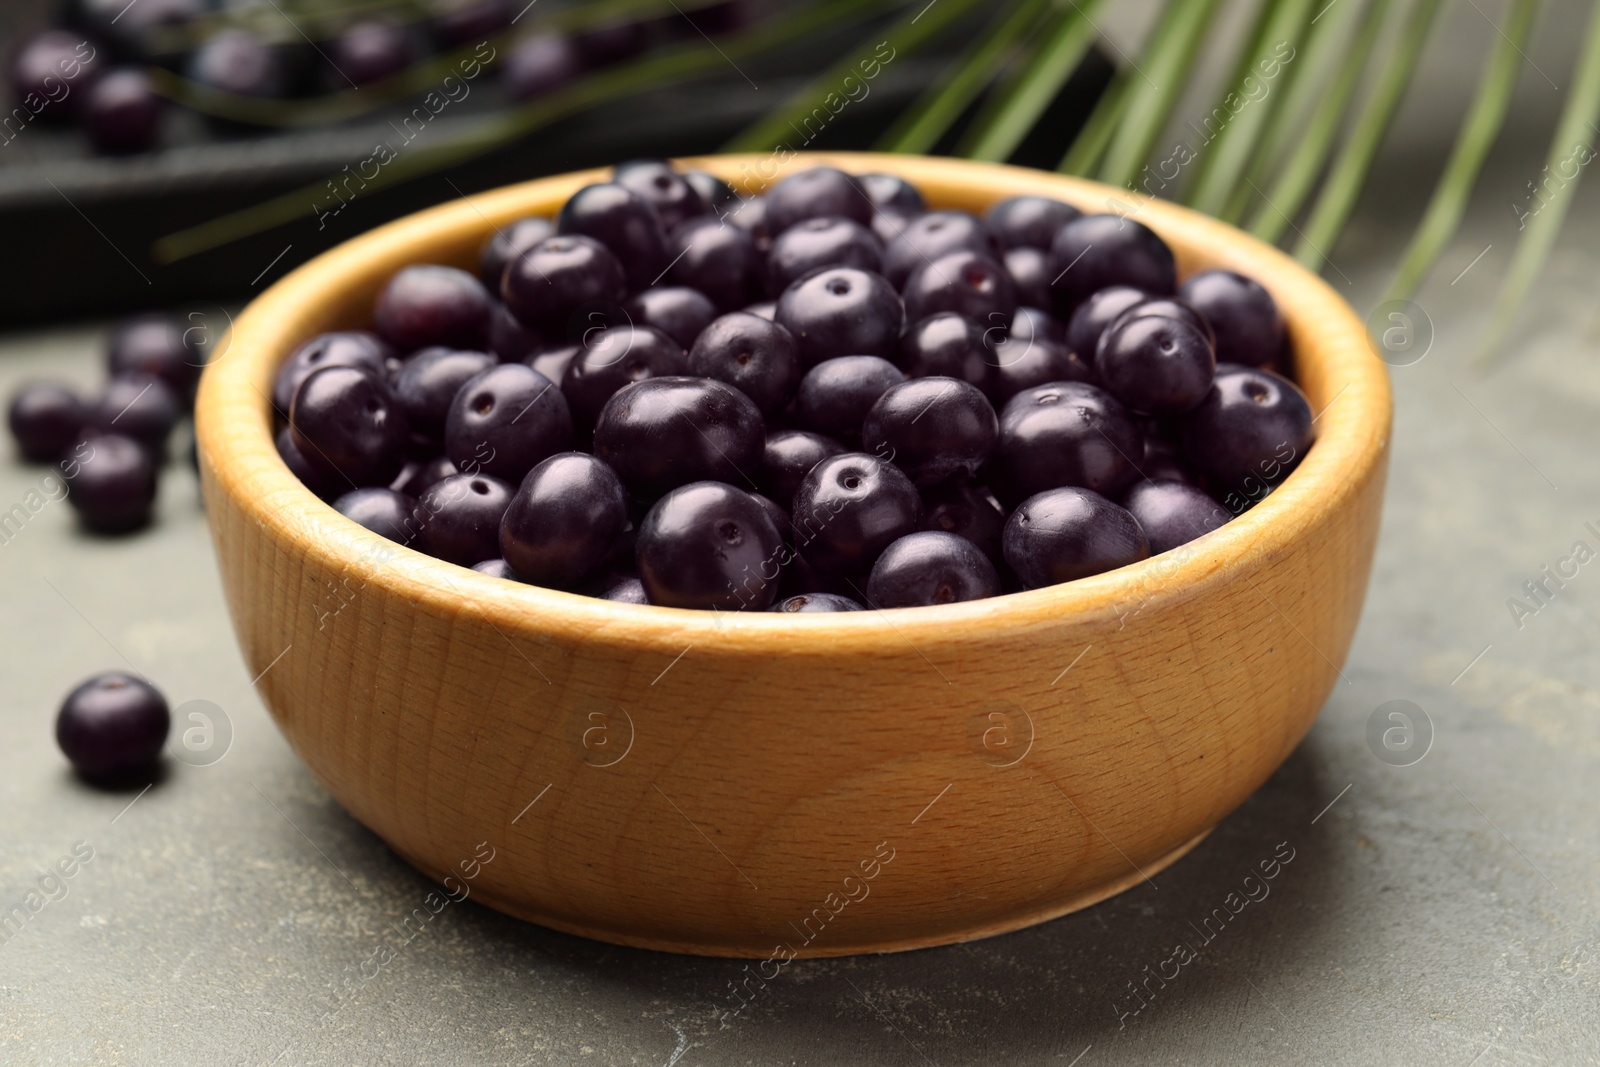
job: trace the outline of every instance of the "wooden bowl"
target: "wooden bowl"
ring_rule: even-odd
[[[933,946],[1014,930],[1099,902],[1172,864],[1267,778],[1302,738],[1339,674],[1362,606],[1379,523],[1392,404],[1385,373],[1353,311],[1321,281],[1273,249],[1209,218],[1153,200],[1137,216],[1172,244],[1181,274],[1221,265],[1261,280],[1287,315],[1299,381],[1318,414],[1318,441],[1279,490],[1219,531],[1170,554],[1070,584],[947,607],[809,616],[714,613],[625,605],[495,579],[392,544],[345,519],[301,485],[275,453],[268,398],[276,366],[297,343],[321,331],[366,325],[377,290],[398,267],[419,261],[470,265],[487,234],[523,214],[549,214],[600,171],[542,179],[443,205],[364,234],[297,269],[256,300],[237,322],[227,354],[206,372],[196,412],[205,498],[235,629],[266,704],[295,750],[345,808],[423,872],[502,911],[585,937],[661,950],[781,960]],[[1003,196],[1038,192],[1101,211],[1121,190],[1031,170],[902,156],[841,154],[791,157],[783,172],[820,162],[905,176],[936,206],[978,211]],[[774,157],[732,156],[685,161],[757,192],[778,173]]]

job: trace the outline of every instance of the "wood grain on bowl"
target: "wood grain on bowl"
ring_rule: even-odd
[[[345,808],[419,868],[441,880],[492,848],[470,885],[472,896],[507,912],[584,936],[657,949],[747,957],[826,956],[943,944],[1018,928],[1082,907],[1158,873],[1245,799],[1290,754],[1340,675],[1368,582],[1383,492],[1390,418],[1389,384],[1358,319],[1328,286],[1273,249],[1196,213],[1153,200],[1136,216],[1172,244],[1182,273],[1224,265],[1261,280],[1284,310],[1295,350],[1294,372],[1318,414],[1318,440],[1289,479],[1259,505],[1204,539],[1139,564],[1070,584],[939,608],[815,615],[720,615],[613,603],[502,581],[393,544],[344,519],[295,480],[274,451],[268,398],[275,366],[299,342],[320,331],[366,325],[376,292],[399,266],[420,261],[471,265],[485,236],[523,214],[549,214],[598,171],[503,188],[403,219],[336,248],[280,280],[240,317],[224,357],[206,372],[197,409],[204,491],[234,625],[263,698],[294,749]],[[839,154],[790,158],[784,172],[819,162],[906,176],[934,206],[978,211],[999,198],[1031,191],[1105,211],[1119,190],[1031,170],[913,157]],[[768,156],[686,160],[756,191],[777,173]]]

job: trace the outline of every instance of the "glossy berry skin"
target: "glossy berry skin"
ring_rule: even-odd
[[[1177,481],[1147,480],[1134,484],[1123,497],[1122,504],[1135,518],[1146,535],[1152,555],[1172,550],[1224,525],[1230,518],[1229,513],[1207,494],[1195,487]]]
[[[199,345],[200,329],[187,329],[184,321],[168,315],[145,315],[122,321],[113,331],[108,347],[108,371],[113,376],[132,373],[148,374],[161,378],[185,407],[189,407],[204,364],[204,357]]]
[[[1042,339],[1067,344],[1067,326],[1047,312],[1036,306],[1023,305],[1016,309],[1005,332],[1008,337]],[[990,330],[989,337],[997,337],[997,331]]]
[[[149,375],[129,374],[113,378],[99,398],[91,405],[88,414],[88,425],[99,432],[119,434],[136,440],[150,451],[158,460],[165,455],[167,442],[183,413],[178,400],[162,380]]]
[[[645,289],[631,296],[623,305],[624,318],[636,325],[651,326],[663,332],[681,348],[687,350],[717,316],[717,309],[710,299],[695,289],[677,286],[659,286]]]
[[[862,429],[863,450],[890,459],[918,486],[927,486],[975,474],[992,452],[998,436],[998,418],[984,394],[970,383],[947,377],[916,378],[891,386],[876,401],[865,417]]]
[[[830,266],[845,266],[878,273],[882,269],[883,247],[870,229],[851,219],[835,216],[821,216],[799,222],[775,237],[767,255],[767,286],[770,293],[781,294],[789,285],[814,269]]]
[[[567,369],[583,350],[583,345],[569,345],[560,347],[541,349],[523,361],[554,382],[560,382],[564,377]]]
[[[1286,338],[1285,324],[1273,298],[1257,281],[1227,270],[1208,270],[1187,278],[1177,295],[1196,309],[1210,325],[1215,334],[1217,360],[1251,366],[1261,366],[1270,362],[1282,351]]]
[[[776,322],[776,301],[766,301],[747,305],[743,310],[750,314],[772,321]]]
[[[331,366],[349,366],[365,369],[378,376],[385,374],[386,359],[394,354],[390,346],[375,334],[358,331],[323,333],[297,347],[279,368],[274,381],[272,403],[277,413],[287,420],[295,390],[314,371]]]
[[[770,498],[787,504],[792,502],[800,484],[814,467],[824,459],[844,453],[844,446],[828,437],[800,430],[779,430],[769,433],[765,440],[761,473],[757,479],[760,488]]]
[[[146,525],[150,520],[157,490],[157,471],[149,451],[132,438],[113,434],[98,434],[89,438],[73,452],[79,461],[76,475],[68,481],[68,501],[77,512],[84,526],[99,533],[114,534],[127,532]]]
[[[961,249],[937,258],[914,272],[907,281],[903,293],[906,315],[912,322],[940,312],[953,311],[982,322],[1008,321],[1018,304],[1016,289],[1009,275],[997,261],[983,253],[968,249]]]
[[[700,378],[662,377],[636,382],[617,391],[606,404],[595,426],[594,455],[610,464],[633,495],[649,501],[690,482],[711,480],[751,487],[762,458],[765,428],[759,408],[740,391],[721,382]]]
[[[556,234],[552,220],[537,216],[518,219],[498,229],[481,247],[478,263],[479,277],[491,292],[499,294],[507,263]]]
[[[330,502],[341,494],[351,489],[351,483],[324,465],[315,465],[304,457],[294,442],[292,432],[288,426],[284,426],[275,436],[275,446],[280,457],[291,472],[303,484],[317,497]],[[391,483],[392,488],[399,488]]]
[[[707,214],[710,207],[695,186],[666,161],[657,159],[644,159],[625,162],[615,167],[613,181],[630,189],[645,199],[655,209],[662,231],[672,233],[676,227],[688,219]]]
[[[457,268],[425,264],[404,267],[394,275],[379,295],[374,314],[377,332],[402,352],[437,345],[482,351],[488,339],[492,307],[490,295],[476,276]]]
[[[158,767],[170,726],[170,714],[167,702],[160,692],[140,678],[121,672],[108,672],[90,677],[69,693],[60,707],[56,722],[57,743],[80,776],[93,781],[117,781],[127,778],[152,775]]]
[[[993,345],[988,393],[997,405],[1002,405],[1021,392],[1054,382],[1093,382],[1097,379],[1094,369],[1069,348],[1052,340],[1013,335]]]
[[[1015,284],[1019,302],[1024,305],[1049,307],[1053,302],[1050,287],[1050,283],[1054,276],[1050,269],[1050,259],[1047,251],[1031,247],[1019,247],[1007,250],[1002,258],[1002,263]]]
[[[894,465],[866,453],[844,453],[819,462],[802,482],[795,495],[791,511],[797,547],[813,565],[840,575],[863,575],[890,543],[916,530],[922,518],[922,502],[912,481]]]
[[[630,289],[637,290],[651,285],[669,264],[665,238],[655,210],[645,198],[623,185],[613,182],[586,186],[566,201],[557,218],[558,234],[587,236],[604,244],[621,263]]]
[[[33,37],[17,53],[10,70],[13,96],[16,105],[50,119],[72,115],[79,110],[82,100],[82,89],[93,81],[107,61],[103,49],[98,49],[81,35],[61,30],[50,30]]]
[[[500,535],[502,520],[513,498],[514,489],[509,483],[485,474],[458,473],[447,477],[427,489],[414,505],[415,525],[419,535],[415,546],[435,557],[464,566],[469,566],[501,555]]]
[[[1144,560],[1150,553],[1149,544],[1137,520],[1128,511],[1095,492],[1079,487],[1064,487],[1042,492],[1025,500],[1008,519],[1003,538],[1004,555],[1009,566],[1027,588],[1036,588],[1076,580]]]
[[[1207,344],[1215,347],[1215,335],[1210,325],[1193,306],[1176,297],[1151,297],[1130,307],[1112,322],[1110,326],[1115,326],[1122,321],[1135,316],[1158,315],[1176,319],[1190,326],[1205,338]]]
[[[782,538],[763,507],[750,493],[719,482],[697,481],[675,488],[652,507],[642,522],[635,549],[639,576],[651,604],[703,610],[766,610],[776,598],[783,548]]]
[[[413,512],[417,504],[417,500],[409,495],[387,488],[365,487],[345,492],[333,502],[333,508],[345,517],[372,532],[401,544],[411,544],[414,539]]]
[[[454,464],[446,456],[438,456],[427,460],[409,462],[390,484],[389,488],[413,498],[420,498],[427,489],[446,478],[459,473]]]
[[[688,354],[687,373],[724,382],[738,389],[751,399],[765,416],[782,409],[795,397],[801,377],[798,347],[792,335],[776,323],[745,312],[735,312],[717,318],[698,336]]]
[[[283,96],[287,87],[287,79],[279,55],[262,38],[247,30],[232,29],[223,31],[205,40],[190,58],[189,75],[194,81],[211,88],[238,95],[262,98],[275,98]]]
[[[913,322],[899,343],[897,361],[902,370],[911,378],[935,376],[956,378],[986,389],[989,383],[993,361],[991,353],[985,342],[987,332],[981,323],[954,312],[944,312]]]
[[[955,481],[922,490],[924,508],[921,529],[955,534],[973,542],[992,562],[1002,561],[1001,539],[1006,519],[1005,511],[993,494],[977,483]]]
[[[835,168],[818,166],[792,174],[776,183],[765,196],[765,221],[767,230],[774,236],[807,219],[829,216],[844,217],[865,226],[871,222],[873,203],[857,178]]]
[[[1134,286],[1155,295],[1172,295],[1176,285],[1175,261],[1169,247],[1142,223],[1113,214],[1085,215],[1062,226],[1051,246],[1053,287],[1057,308],[1073,308],[1097,290],[1116,285]]]
[[[801,380],[794,410],[794,422],[803,429],[845,442],[860,441],[867,413],[890,388],[906,381],[906,375],[886,360],[873,356],[842,356],[821,362],[808,371]]]
[[[344,477],[352,486],[387,485],[403,466],[410,432],[405,416],[391,389],[382,378],[361,367],[333,366],[317,370],[307,377],[296,391],[290,409],[290,425],[296,447],[308,463]]]
[[[874,207],[880,211],[888,211],[907,217],[918,215],[927,210],[924,198],[917,188],[899,176],[880,173],[869,173],[858,176],[858,181]]]
[[[1092,360],[1102,334],[1123,314],[1135,306],[1150,299],[1150,294],[1139,288],[1128,286],[1111,286],[1095,292],[1073,311],[1067,325],[1066,343],[1071,350],[1084,354],[1085,359]]]
[[[772,605],[769,611],[788,614],[801,613],[831,613],[859,611],[863,610],[862,605],[847,596],[822,592],[797,594],[787,597]]]
[[[518,582],[522,580],[504,559],[497,557],[481,561],[472,565],[471,569],[480,573],[510,581]]]
[[[790,285],[778,299],[774,319],[796,337],[803,365],[810,367],[826,359],[850,355],[893,355],[905,322],[904,306],[899,296],[883,276],[852,268],[832,268],[816,272]]]
[[[162,119],[166,109],[165,99],[157,93],[151,80],[141,69],[123,69],[110,72],[89,86],[82,104],[82,123],[96,152],[106,155],[122,155],[144,152],[154,147],[159,139]]]
[[[1109,496],[1119,495],[1138,475],[1135,463],[1143,454],[1143,435],[1133,416],[1107,392],[1087,383],[1057,382],[1020,392],[1006,404],[1000,416],[1000,436],[990,467],[991,485],[1002,502],[1018,502],[1040,492],[1064,486],[1084,487]]]
[[[496,364],[494,357],[486,353],[435,347],[418,351],[405,360],[393,384],[393,391],[413,433],[434,444],[442,444],[447,415],[457,393],[466,382]]]
[[[769,226],[767,211],[767,199],[761,195],[741,199],[724,212],[722,219],[746,232],[752,239],[756,248],[764,254],[770,244],[773,233]]]
[[[501,303],[497,301],[492,311],[487,350],[501,362],[513,362],[524,361],[545,347],[543,339],[538,333],[523,324]]]
[[[1036,195],[1023,195],[1004,199],[991,206],[984,214],[984,221],[989,231],[1003,248],[1010,249],[1025,247],[1049,251],[1060,228],[1083,214],[1079,209],[1055,199]]]
[[[24,459],[36,463],[52,463],[59,459],[79,437],[87,421],[88,411],[79,396],[65,385],[49,382],[25,385],[14,394],[8,410],[8,425]]]
[[[591,582],[588,588],[588,595],[618,603],[645,605],[650,603],[642,582],[637,576],[629,574],[609,574],[595,582]]]
[[[556,453],[570,449],[574,440],[573,418],[563,392],[546,377],[523,363],[499,364],[468,381],[455,396],[445,420],[445,454],[464,473],[483,473],[514,485],[537,463]]]
[[[531,34],[519,40],[507,58],[502,76],[508,97],[517,103],[532,100],[570,83],[583,73],[583,60],[572,39],[564,34],[553,32]]]
[[[624,325],[604,328],[590,333],[579,353],[568,365],[561,387],[578,426],[593,426],[610,397],[625,385],[652,378],[682,376],[687,368],[687,356],[681,345],[659,330],[645,325],[629,326]]]
[[[704,293],[721,311],[730,311],[744,306],[763,293],[763,260],[750,233],[719,218],[702,217],[688,220],[674,231],[669,242],[669,251],[673,260],[666,279],[674,285],[690,287]]]
[[[351,24],[339,32],[328,47],[329,62],[335,68],[328,83],[337,90],[349,87],[346,79],[359,87],[390,78],[404,70],[412,62],[412,47],[407,32],[397,24],[381,19],[365,19]]]
[[[876,608],[918,607],[974,600],[998,595],[1001,591],[1000,576],[991,560],[968,539],[950,533],[920,530],[900,538],[885,548],[873,566],[865,589],[869,602]]]
[[[1161,314],[1144,313],[1142,304],[1122,316],[1101,337],[1094,360],[1100,383],[1130,410],[1159,417],[1173,417],[1197,406],[1210,390],[1215,371],[1215,358],[1210,338],[1192,322]]]
[[[900,233],[888,242],[885,253],[884,274],[897,289],[903,286],[912,273],[944,255],[957,250],[970,250],[993,256],[1000,252],[983,223],[971,213],[956,211],[935,211],[911,219]]]
[[[710,213],[720,216],[740,198],[727,182],[708,172],[696,170],[683,172],[684,179],[700,196]]]
[[[501,295],[508,309],[523,323],[551,338],[565,337],[570,316],[583,306],[621,302],[627,292],[627,279],[621,262],[605,245],[594,239],[574,234],[547,239],[508,263],[501,284]]]
[[[1179,442],[1191,464],[1204,476],[1207,488],[1231,510],[1238,510],[1229,494],[1247,501],[1260,497],[1266,487],[1281,479],[1303,456],[1313,438],[1312,413],[1304,395],[1294,383],[1268,370],[1241,367],[1218,374],[1212,387],[1199,405],[1176,421]]]
[[[513,494],[498,527],[499,551],[519,576],[536,585],[572,589],[596,572],[608,559],[615,545],[629,525],[628,502],[624,486],[611,468],[592,455],[566,451],[548,458],[530,470]]]

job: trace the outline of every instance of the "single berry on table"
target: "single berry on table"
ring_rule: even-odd
[[[390,78],[406,69],[412,61],[412,46],[406,29],[385,19],[375,18],[354,22],[335,35],[328,48],[329,63],[334,69],[328,83],[337,91],[348,87],[352,82],[357,88]]]
[[[108,155],[134,154],[151,150],[159,140],[162,119],[166,109],[165,99],[157,93],[149,76],[140,69],[115,70],[89,85],[82,107],[82,120],[90,141],[97,152]]]
[[[56,721],[56,737],[59,747],[80,775],[92,781],[113,782],[156,772],[170,726],[170,711],[163,695],[146,681],[128,673],[113,671],[93,676],[74,688],[61,704]]]
[[[513,102],[524,102],[545,95],[577,79],[583,72],[583,59],[571,38],[559,32],[542,32],[523,37],[511,50],[506,60],[502,77],[508,95]]]
[[[165,455],[167,441],[182,415],[181,403],[162,379],[146,374],[125,374],[113,378],[88,411],[88,425],[99,432],[123,435],[141,442],[158,461]]]
[[[53,119],[74,115],[79,109],[82,101],[81,89],[95,80],[104,61],[96,47],[81,35],[62,30],[48,30],[27,41],[17,53],[11,64],[11,84],[15,101],[26,110],[34,111],[42,117]]]
[[[237,95],[262,98],[276,98],[285,95],[288,80],[278,53],[261,37],[247,30],[229,28],[205,40],[191,56],[189,64],[189,75],[191,79],[206,87]]]
[[[37,463],[49,463],[57,461],[79,437],[88,419],[88,410],[77,394],[68,386],[52,382],[40,382],[23,386],[13,397],[8,412],[8,425],[24,459]]]
[[[73,454],[77,464],[76,474],[67,478],[68,501],[85,527],[98,533],[115,534],[129,532],[144,526],[150,521],[157,491],[157,470],[149,451],[136,440],[116,434],[95,434],[77,446]]]
[[[148,374],[161,378],[186,407],[190,406],[205,361],[199,343],[203,329],[186,329],[183,321],[172,316],[155,314],[139,316],[120,322],[113,331],[108,347],[108,370],[112,377],[132,373]]]

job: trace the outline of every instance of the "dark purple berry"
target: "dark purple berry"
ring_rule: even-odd
[[[858,181],[874,207],[881,211],[891,211],[904,216],[911,216],[923,213],[927,210],[923,196],[913,185],[899,176],[881,173],[869,173],[858,176]]]
[[[78,773],[90,781],[116,781],[137,776],[150,776],[156,771],[170,726],[170,714],[167,702],[158,690],[142,679],[123,672],[107,672],[89,678],[69,693],[60,707],[56,723],[56,738],[59,746]]]
[[[649,42],[649,35],[644,23],[624,18],[591,26],[577,35],[574,42],[585,64],[591,68],[598,68],[614,64],[637,55],[644,51]]]
[[[447,477],[427,489],[415,504],[414,512],[420,536],[416,547],[438,558],[468,567],[501,555],[501,523],[513,498],[514,489],[509,483],[488,475],[459,473]]]
[[[857,178],[833,167],[818,166],[792,174],[776,183],[765,197],[766,227],[771,234],[778,235],[792,226],[807,219],[828,216],[841,216],[864,225],[870,224],[873,211],[873,203]]]
[[[715,319],[696,339],[688,354],[687,373],[724,382],[740,390],[766,415],[781,410],[794,398],[801,379],[801,370],[796,342],[787,330],[773,322],[745,312],[734,312]]]
[[[1093,382],[1096,378],[1093,368],[1074,351],[1052,340],[1012,334],[992,345],[989,393],[996,404],[1001,405],[1020,392],[1053,382]]]
[[[1008,249],[1028,247],[1048,251],[1061,227],[1082,215],[1079,209],[1055,199],[1036,195],[1024,195],[1007,198],[996,203],[985,212],[984,220],[990,232],[1001,246]]]
[[[413,538],[413,514],[417,501],[409,495],[387,488],[365,487],[346,492],[333,501],[333,506],[340,514],[368,530],[401,544],[410,544]]]
[[[779,430],[769,434],[765,441],[761,474],[757,480],[762,490],[770,497],[787,505],[791,503],[800,484],[815,466],[824,459],[843,453],[845,449],[840,443],[821,435],[799,430]]]
[[[912,378],[935,376],[956,378],[986,389],[992,372],[992,355],[985,343],[986,329],[977,322],[955,312],[944,312],[916,321],[906,332],[899,345],[898,364]]]
[[[500,552],[520,577],[534,584],[559,588],[575,588],[605,563],[629,525],[628,502],[624,487],[614,471],[599,459],[585,453],[569,452],[553,455],[530,470],[513,494],[498,528]]]
[[[870,226],[871,230],[886,250],[907,231],[913,219],[920,217],[920,213],[914,214],[903,214],[891,209],[878,209],[874,213]]]
[[[991,560],[966,538],[945,532],[921,531],[908,534],[888,545],[873,566],[865,589],[869,602],[876,608],[918,607],[961,602],[995,596],[1001,592],[1000,578]]]
[[[261,98],[276,98],[285,95],[288,80],[279,55],[266,41],[251,31],[240,29],[227,29],[205,40],[190,58],[189,77],[201,85],[230,94]]]
[[[1083,354],[1086,359],[1092,360],[1102,334],[1126,311],[1150,298],[1150,294],[1141,289],[1128,286],[1111,286],[1095,292],[1073,311],[1067,326],[1066,344],[1071,350]]]
[[[389,485],[390,489],[414,498],[420,498],[427,489],[446,478],[459,473],[454,464],[446,456],[438,456],[430,459],[409,462]]]
[[[764,254],[770,244],[773,232],[770,228],[767,213],[767,202],[766,197],[756,197],[742,198],[723,213],[722,219],[747,233],[751,238],[756,248]]]
[[[488,344],[488,350],[500,362],[518,362],[527,360],[545,346],[539,333],[521,323],[504,304],[497,301],[492,312]]]
[[[788,597],[773,605],[769,610],[773,612],[790,613],[831,613],[863,610],[862,605],[846,596],[822,592],[797,594]]]
[[[792,284],[779,296],[774,319],[796,337],[803,365],[809,367],[833,357],[852,355],[890,356],[895,352],[906,318],[901,298],[883,276],[852,268],[829,268],[814,273]]]
[[[882,395],[892,387],[906,381],[906,375],[886,360],[873,356],[843,356],[818,362],[801,380],[794,410],[794,421],[804,429],[849,443],[859,442],[867,414]]]
[[[1001,411],[999,440],[991,464],[991,484],[1002,501],[1014,503],[1046,490],[1073,485],[1116,496],[1138,477],[1136,463],[1143,455],[1143,436],[1133,416],[1112,396],[1096,386],[1075,382],[1058,382],[1025,390],[1012,398]]]
[[[317,465],[306,459],[294,442],[292,431],[285,425],[277,434],[275,440],[276,449],[286,466],[295,477],[319,498],[330,501],[352,488],[351,483],[325,465]],[[399,488],[391,483],[391,488]]]
[[[522,580],[504,559],[498,557],[478,562],[472,565],[471,569],[480,573],[510,581],[518,582]]]
[[[88,419],[88,411],[78,395],[67,386],[51,382],[42,382],[24,386],[15,393],[8,410],[8,425],[24,459],[37,463],[52,463],[59,459],[80,436]]]
[[[772,321],[776,322],[776,301],[767,301],[749,305],[742,309],[748,313]]]
[[[641,580],[636,575],[622,574],[612,574],[591,585],[592,596],[614,602],[641,605],[646,605],[650,602]]]
[[[820,461],[802,482],[795,495],[791,511],[797,547],[814,565],[842,575],[864,575],[887,545],[917,529],[921,519],[921,500],[913,483],[893,464],[865,453],[845,453]]]
[[[993,494],[983,487],[972,482],[951,482],[925,489],[922,494],[924,509],[921,529],[950,533],[966,538],[997,563],[1002,560],[1001,538],[1006,519],[1005,511]]]
[[[792,283],[815,269],[833,266],[850,267],[873,272],[881,272],[883,250],[878,238],[868,229],[851,219],[835,216],[820,216],[799,222],[774,238],[767,259],[767,284],[769,293],[780,294]]]
[[[1002,262],[1014,282],[1020,303],[1033,306],[1049,306],[1054,302],[1049,285],[1054,276],[1051,271],[1049,252],[1031,247],[1019,247],[1008,250],[1004,255]]]
[[[502,76],[509,99],[518,102],[528,101],[556,90],[577,79],[583,73],[583,60],[572,39],[559,32],[543,32],[523,37],[509,53]]]
[[[641,289],[656,283],[670,263],[661,224],[654,209],[648,201],[626,186],[613,182],[591,185],[581,189],[565,202],[557,218],[558,234],[587,236],[604,244],[621,263],[630,289]]]
[[[1057,308],[1073,308],[1096,291],[1111,286],[1133,286],[1161,296],[1175,292],[1175,262],[1170,248],[1152,231],[1137,221],[1114,214],[1083,215],[1060,228],[1051,246],[1054,294]]]
[[[686,176],[677,172],[668,161],[653,159],[646,159],[622,163],[615,167],[613,181],[634,191],[654,207],[663,231],[670,234],[687,219],[708,214],[708,203]]]
[[[500,228],[486,241],[480,250],[478,264],[479,277],[492,293],[499,293],[507,264],[522,254],[555,235],[555,227],[551,220],[537,216],[518,219]]]
[[[940,312],[953,311],[982,322],[1008,321],[1018,304],[1016,288],[1005,268],[986,254],[969,249],[961,249],[943,255],[915,270],[906,283],[903,293],[906,314],[911,322]]]
[[[1101,337],[1094,360],[1100,383],[1130,410],[1160,417],[1176,415],[1196,407],[1210,390],[1215,370],[1215,360],[1210,338],[1194,322],[1161,314],[1145,314],[1145,308],[1162,302],[1152,302],[1148,305],[1139,305],[1119,318]]]
[[[502,32],[511,25],[517,10],[509,0],[431,0],[428,9],[427,27],[431,35],[446,49],[479,42]]]
[[[791,522],[786,508],[770,498],[760,493],[751,493],[752,497],[760,504],[767,513],[774,526],[787,541],[791,528]]]
[[[146,525],[150,520],[157,490],[157,471],[149,451],[133,438],[112,434],[99,434],[90,437],[73,453],[78,461],[77,474],[68,480],[68,501],[77,512],[84,526],[99,533],[124,533]]]
[[[81,35],[61,30],[48,30],[27,41],[17,53],[11,67],[11,83],[16,103],[21,110],[53,119],[74,114],[80,110],[84,88],[93,82],[105,60],[93,44]]]
[[[165,453],[167,441],[182,415],[179,400],[161,379],[146,374],[125,374],[112,379],[104,392],[89,408],[87,424],[99,432],[126,436],[140,442],[159,460]]]
[[[492,307],[491,295],[474,275],[456,268],[434,265],[415,265],[402,268],[392,277],[378,297],[374,317],[377,332],[403,352],[435,345],[482,351],[488,339]]]
[[[511,261],[505,269],[500,291],[506,305],[521,322],[552,338],[565,337],[571,314],[586,306],[618,303],[626,296],[627,284],[623,266],[606,246],[591,238],[576,235],[551,237]]]
[[[1194,307],[1214,330],[1217,360],[1251,366],[1262,366],[1274,360],[1284,347],[1286,334],[1284,321],[1271,295],[1255,280],[1227,270],[1207,270],[1194,275],[1185,281],[1178,291],[1179,297]]]
[[[763,272],[762,258],[750,233],[721,219],[704,217],[689,220],[673,232],[668,249],[674,258],[667,277],[671,284],[693,288],[705,294],[720,310],[727,311],[742,307],[761,293]]]
[[[467,381],[496,364],[495,358],[486,353],[435,347],[418,351],[405,360],[393,384],[393,391],[413,433],[436,445],[443,442],[446,418],[455,396]]]
[[[365,369],[380,377],[384,375],[387,358],[394,354],[388,344],[373,333],[355,331],[320,334],[296,348],[279,368],[274,381],[272,401],[275,410],[282,418],[287,418],[295,392],[306,377],[315,371],[329,366],[349,366]]]
[[[661,377],[636,382],[617,390],[602,410],[594,432],[594,454],[612,466],[631,492],[642,499],[653,499],[691,481],[714,480],[750,487],[761,463],[765,428],[759,409],[742,392],[721,382],[703,378]]]
[[[1148,540],[1150,553],[1154,555],[1174,549],[1224,525],[1230,517],[1228,512],[1206,493],[1192,486],[1177,481],[1141,481],[1132,486],[1123,497],[1122,504],[1138,521]]]
[[[683,349],[688,349],[717,316],[717,310],[712,301],[699,291],[692,288],[677,286],[659,286],[645,289],[633,295],[622,306],[627,320],[635,325],[655,327],[664,333]]]
[[[625,385],[653,378],[681,376],[686,372],[687,356],[681,345],[661,331],[646,325],[630,326],[624,325],[597,330],[587,337],[583,348],[568,366],[561,385],[576,422],[582,426],[593,426],[610,397]]]
[[[186,329],[182,320],[169,315],[145,315],[122,321],[114,330],[108,346],[108,371],[113,376],[134,373],[147,374],[161,378],[186,407],[190,405],[204,364],[204,358],[199,346],[200,329]]]
[[[97,152],[108,155],[120,155],[144,152],[154,147],[159,139],[161,123],[165,110],[165,99],[157,93],[149,76],[143,70],[123,69],[112,72],[89,85],[82,106],[82,120],[90,141]]]
[[[568,345],[539,351],[525,361],[537,371],[556,382],[562,381],[569,366],[583,350],[583,345]]]
[[[1097,493],[1081,487],[1063,487],[1039,493],[1025,500],[1008,519],[1003,538],[1004,555],[1009,566],[1027,588],[1036,588],[1076,580],[1144,560],[1151,553],[1146,537],[1134,515]]]
[[[984,394],[970,383],[947,377],[916,378],[889,387],[866,414],[861,432],[864,450],[891,460],[916,484],[925,486],[975,474],[994,448],[998,433],[998,419]]]
[[[996,257],[1000,251],[982,222],[970,213],[958,211],[936,211],[916,217],[908,222],[901,233],[886,246],[884,274],[897,288],[902,287],[913,273],[927,264],[953,251],[969,250]]]
[[[328,47],[328,58],[335,71],[328,81],[336,90],[353,83],[359,87],[390,78],[404,70],[412,62],[412,47],[406,29],[385,19],[365,19],[351,24],[336,34]]]
[[[674,489],[652,507],[641,525],[635,551],[639,576],[652,604],[681,608],[723,610],[765,610],[776,598],[784,541],[763,507],[750,493],[719,482],[697,481]]]
[[[1312,414],[1305,396],[1293,382],[1267,370],[1243,368],[1220,373],[1199,406],[1177,419],[1178,438],[1189,461],[1204,475],[1208,489],[1233,511],[1236,500],[1255,500],[1296,465],[1312,442]]]
[[[551,455],[570,449],[575,438],[572,415],[562,391],[552,381],[523,363],[499,364],[468,381],[455,396],[446,419],[445,452],[461,472],[487,474],[514,485],[535,465]]]
[[[1005,332],[1010,337],[1043,339],[1067,345],[1067,329],[1065,324],[1039,307],[1023,305],[1016,309]],[[999,331],[990,330],[988,336],[998,339]]]
[[[720,216],[739,199],[738,195],[726,181],[706,171],[691,170],[683,173],[683,177],[700,196],[710,213]]]
[[[290,425],[296,447],[308,463],[342,477],[355,487],[388,484],[402,467],[410,432],[404,413],[390,388],[381,377],[361,367],[332,366],[313,371],[296,390],[290,409]]]

